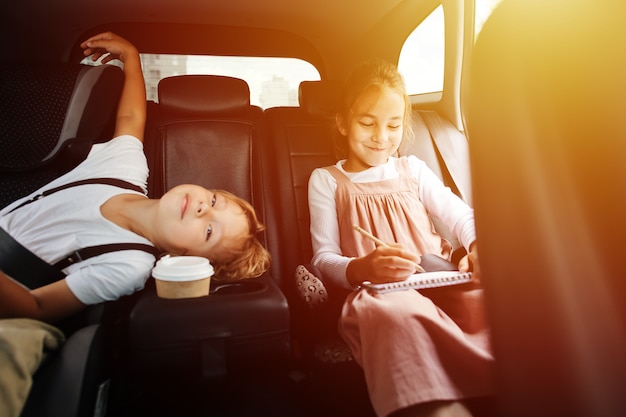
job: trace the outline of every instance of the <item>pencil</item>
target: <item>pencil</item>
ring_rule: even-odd
[[[352,226],[354,230],[358,231],[360,233],[364,236],[371,240],[375,243],[380,246],[389,246],[389,245],[359,226],[354,224]],[[416,271],[422,273],[426,271],[418,264],[416,264]]]
[[[354,230],[358,231],[360,233],[364,236],[371,240],[375,243],[380,246],[389,246],[389,245],[381,240],[362,228],[357,225],[352,224],[352,226]]]

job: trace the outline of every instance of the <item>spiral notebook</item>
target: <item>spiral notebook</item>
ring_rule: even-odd
[[[447,286],[472,282],[472,272],[448,271],[434,271],[414,274],[404,281],[376,284],[365,282],[361,286],[369,290],[380,293],[413,289],[423,289]]]

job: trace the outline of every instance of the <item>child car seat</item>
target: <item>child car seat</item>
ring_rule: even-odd
[[[110,138],[113,131],[113,122],[124,74],[118,67],[108,65],[96,67],[70,63],[57,64],[31,63],[26,64],[2,63],[0,67],[0,189],[0,208],[44,185],[73,167],[85,158],[92,143]],[[83,416],[94,415],[99,390],[105,380],[106,353],[104,332],[100,322],[101,305],[76,316],[77,330],[66,334],[66,340],[60,350],[53,353],[39,368],[33,377],[30,392],[20,416]]]

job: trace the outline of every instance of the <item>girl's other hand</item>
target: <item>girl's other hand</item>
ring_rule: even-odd
[[[470,245],[470,249],[469,253],[460,260],[458,265],[459,271],[463,272],[472,271],[474,281],[479,282],[480,280],[480,270],[479,266],[478,257],[477,245],[475,242]]]

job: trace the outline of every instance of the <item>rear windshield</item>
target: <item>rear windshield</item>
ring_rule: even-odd
[[[248,83],[251,95],[251,104],[264,108],[279,106],[298,106],[298,85],[305,80],[320,80],[319,72],[313,65],[303,60],[291,58],[257,57],[237,57],[159,54],[141,54],[142,63],[148,100],[157,101],[157,84],[160,79],[174,75],[195,74],[207,74],[229,76],[243,79]]]

